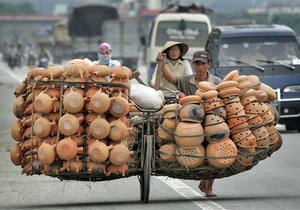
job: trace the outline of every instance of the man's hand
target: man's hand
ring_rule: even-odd
[[[178,95],[179,99],[181,99],[186,96],[185,95],[183,92],[179,92]]]
[[[163,61],[167,60],[166,59],[166,54],[164,53],[159,52],[156,58],[156,62]]]

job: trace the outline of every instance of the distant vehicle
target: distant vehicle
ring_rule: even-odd
[[[139,43],[140,45],[138,26],[138,19],[123,19],[121,20],[108,20],[104,22],[102,28],[103,35],[102,37],[103,41],[110,43],[112,47],[112,55],[113,59],[120,61],[122,65],[126,66],[133,70],[137,69],[138,56],[139,52]]]
[[[119,19],[119,15],[117,9],[111,6],[98,3],[83,3],[73,9],[69,17],[68,24],[68,29],[72,42],[72,53],[74,58],[88,58],[92,60],[97,60],[97,48],[100,42],[104,41],[102,35],[103,37],[102,25],[104,21],[110,20],[114,20]]]
[[[212,55],[211,72],[222,78],[231,70],[238,69],[240,74],[253,75],[257,75],[261,81],[267,84],[276,90],[277,94],[277,105],[280,116],[279,123],[285,124],[287,129],[296,129],[300,132],[300,54],[299,44],[297,40],[295,32],[289,27],[282,25],[239,25],[235,26],[217,26],[213,28],[208,38],[206,45],[206,50]],[[253,56],[244,56],[253,51]]]
[[[162,13],[156,16],[152,23],[147,48],[147,56],[148,78],[148,82],[150,81],[156,64],[155,59],[158,53],[162,48],[166,41],[178,41],[183,42],[189,45],[189,50],[185,57],[187,59],[191,59],[194,52],[198,50],[203,50],[209,33],[210,33],[212,26],[209,18],[206,14],[192,13],[184,10],[181,12],[168,12]]]

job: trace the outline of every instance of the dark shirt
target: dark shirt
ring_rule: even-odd
[[[186,95],[194,95],[198,88],[198,84],[196,84],[195,79],[195,75],[193,74],[194,75],[189,75],[178,77],[177,78],[177,84],[175,85],[179,91],[183,92]],[[208,72],[208,77],[207,81],[212,82],[210,83],[216,84],[216,85],[221,83],[222,81],[220,78],[215,76]]]

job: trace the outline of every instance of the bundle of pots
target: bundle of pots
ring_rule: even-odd
[[[109,68],[104,65],[94,64],[87,60],[73,59],[62,66],[52,65],[42,69],[37,67],[29,69],[27,76],[15,89],[15,99],[13,105],[13,113],[17,119],[11,127],[11,134],[15,142],[11,149],[10,156],[13,164],[22,167],[22,172],[28,175],[37,174],[56,174],[68,172],[77,173],[83,172],[98,173],[108,176],[112,174],[120,174],[124,176],[128,170],[133,153],[130,148],[130,144],[128,140],[131,135],[132,128],[127,117],[129,110],[128,96],[129,94],[131,70],[125,66]]]
[[[280,134],[275,127],[278,122],[278,114],[275,108],[269,104],[276,99],[276,94],[272,88],[266,84],[261,82],[257,76],[253,75],[240,75],[238,70],[233,70],[226,75],[221,83],[217,85],[207,81],[203,81],[198,84],[198,89],[194,95],[183,97],[178,104],[169,104],[164,106],[163,111],[163,119],[158,129],[158,134],[160,146],[159,150],[160,160],[166,165],[183,167],[189,169],[194,169],[208,166],[217,169],[226,169],[230,168],[236,171],[242,171],[253,166],[259,161],[265,159],[281,147],[282,141]]]

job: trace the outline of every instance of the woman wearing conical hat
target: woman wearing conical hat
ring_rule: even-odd
[[[183,59],[183,56],[187,53],[188,49],[189,48],[187,44],[180,42],[171,41],[167,41],[163,47],[163,48],[159,54],[158,53],[156,60],[158,64],[159,60],[163,62],[163,67],[166,68],[170,69],[171,72],[176,76],[190,75],[194,73],[193,72],[190,64],[187,60]],[[159,88],[163,93],[165,97],[169,97],[173,95],[174,96],[170,90],[174,90],[173,91],[177,90],[177,89],[173,84],[169,82],[161,75],[160,81]],[[155,84],[157,74],[158,70],[158,66],[157,64],[153,75],[151,81],[151,85],[154,86]]]

